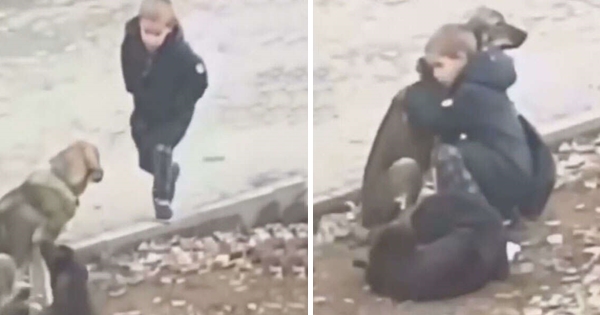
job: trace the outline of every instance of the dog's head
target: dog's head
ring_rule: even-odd
[[[499,12],[488,7],[482,6],[477,8],[466,24],[469,28],[473,30],[478,42],[478,47],[481,51],[491,47],[497,47],[503,49],[511,49],[520,47],[527,38],[527,32],[506,22],[505,17]]]
[[[43,241],[39,243],[40,251],[50,273],[51,286],[53,290],[57,289],[58,282],[63,278],[63,281],[71,281],[75,279],[86,282],[88,278],[88,273],[86,267],[78,262],[75,256],[74,250],[70,247],[65,245],[56,245],[50,241]]]
[[[98,149],[92,144],[84,141],[77,141],[59,153],[50,160],[50,164],[53,172],[66,182],[78,195],[84,192],[88,182],[93,182],[97,183],[101,181],[104,173],[100,163],[100,158]]]
[[[89,273],[85,265],[78,261],[72,248],[64,245],[56,245],[52,242],[48,241],[44,241],[39,244],[41,253],[48,268],[50,275],[50,284],[52,289],[53,301],[49,314],[72,314],[85,315],[98,314],[93,310],[93,305],[90,300],[88,288]]]
[[[404,257],[415,249],[416,244],[414,236],[411,230],[407,229],[403,226],[394,223],[390,223],[375,231],[370,246],[367,261],[361,262],[364,266],[358,266],[366,269],[366,278],[373,292],[380,294],[387,294],[386,283],[391,271],[396,269],[399,262],[403,261]]]
[[[369,243],[371,247],[371,255],[378,255],[374,253],[385,253],[385,255],[403,255],[415,249],[417,243],[414,232],[411,227],[398,221],[393,221],[389,223],[371,230],[369,237]]]

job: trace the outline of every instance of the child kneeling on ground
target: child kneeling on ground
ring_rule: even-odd
[[[421,82],[414,84],[407,89],[405,97],[408,107],[408,119],[411,124],[432,131],[442,142],[456,147],[467,168],[489,203],[502,213],[505,219],[517,220],[515,210],[526,197],[532,178],[532,157],[525,133],[519,120],[517,111],[507,95],[507,90],[517,79],[512,59],[499,49],[492,49],[480,52],[476,49],[476,40],[474,34],[462,25],[451,24],[444,26],[435,33],[426,45],[425,60],[437,82],[437,87]]]

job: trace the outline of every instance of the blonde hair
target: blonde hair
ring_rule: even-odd
[[[428,41],[425,47],[425,53],[434,53],[444,57],[457,58],[460,53],[465,53],[468,57],[477,51],[477,42],[475,36],[472,31],[465,26],[460,24],[446,24],[437,30]]]
[[[178,20],[175,13],[174,9],[170,0],[142,0],[138,14],[140,18],[163,22],[167,25],[166,26],[171,28],[178,25]]]

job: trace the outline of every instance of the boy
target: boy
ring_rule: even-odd
[[[437,83],[419,82],[408,88],[406,94],[409,122],[435,133],[443,143],[455,146],[462,157],[468,172],[456,173],[460,171],[451,165],[437,165],[438,180],[448,182],[441,185],[452,186],[462,176],[472,176],[489,203],[501,212],[506,219],[516,219],[514,211],[527,195],[532,176],[532,159],[530,150],[516,111],[506,92],[516,79],[516,74],[512,60],[499,49],[477,52],[475,35],[462,25],[451,24],[443,27],[435,33],[426,45],[425,54],[425,61]]]
[[[179,165],[172,162],[172,151],[185,134],[194,112],[195,104],[202,96],[208,86],[206,68],[201,58],[194,53],[184,39],[182,30],[176,17],[170,0],[143,0],[138,15],[126,23],[125,36],[121,49],[121,64],[126,90],[134,96],[134,109],[130,119],[132,136],[139,154],[139,167],[154,176],[153,195],[156,219],[167,220],[172,217],[171,202],[174,196],[175,184],[179,175]]]

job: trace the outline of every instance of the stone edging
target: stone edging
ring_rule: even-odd
[[[161,237],[169,237],[176,234],[186,235],[190,234],[199,235],[207,235],[216,231],[233,230],[240,228],[246,229],[264,225],[269,223],[280,222],[286,223],[307,222],[308,218],[307,193],[307,186],[306,179],[298,176],[279,181],[267,186],[256,189],[231,198],[208,205],[189,215],[175,219],[168,223],[152,222],[140,222],[125,227],[102,233],[93,237],[79,241],[69,242],[68,245],[73,247],[82,260],[87,261],[103,255],[112,255],[116,253],[132,249],[143,241]]]

